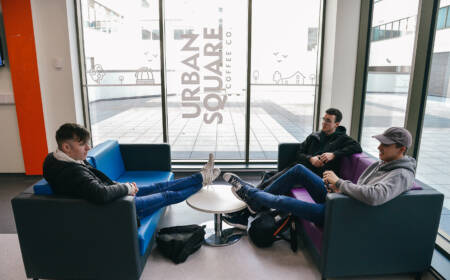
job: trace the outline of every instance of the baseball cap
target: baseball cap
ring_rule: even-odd
[[[390,127],[382,134],[371,136],[381,142],[383,144],[389,145],[392,144],[397,143],[408,148],[411,146],[412,142],[412,137],[410,133],[407,129],[400,127]]]

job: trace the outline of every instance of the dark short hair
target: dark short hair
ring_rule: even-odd
[[[73,140],[81,142],[85,142],[89,140],[90,138],[90,132],[84,127],[80,125],[73,123],[66,123],[62,125],[61,125],[57,131],[55,136],[57,144],[58,144],[58,148],[62,148],[62,143],[68,140]]]
[[[340,122],[342,119],[342,115],[341,111],[335,108],[330,108],[326,110],[326,114],[333,115],[335,116],[335,122]]]

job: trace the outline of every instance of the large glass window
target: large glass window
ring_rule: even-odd
[[[171,37],[167,35],[165,52],[167,66],[168,117],[169,139],[174,159],[206,159],[209,152],[216,152],[216,158],[225,159],[243,160],[245,156],[245,119],[246,85],[247,73],[246,69],[247,39],[247,2],[239,0],[221,0],[199,1],[171,0],[165,2],[165,26],[167,34],[176,33],[179,29],[180,36]]]
[[[440,230],[450,236],[450,183],[448,183],[448,174],[450,174],[450,66],[450,29],[439,29],[439,20],[438,20],[429,79],[424,120],[421,137],[416,177],[421,181],[441,192],[445,195],[444,206],[440,223]],[[450,1],[441,1],[441,6],[448,5]],[[442,7],[438,12],[438,19],[441,15]]]
[[[318,84],[316,78],[319,50],[318,41],[319,35],[320,1],[302,0],[283,0],[278,2],[268,1],[254,1],[252,30],[251,104],[250,159],[277,159],[278,143],[303,141],[311,132],[313,128],[314,99]]]
[[[93,144],[95,145],[109,139],[115,139],[122,143],[149,143],[162,142],[162,119],[160,78],[159,41],[150,35],[150,31],[158,27],[158,0],[144,1],[154,8],[142,6],[143,1],[110,1],[81,0],[82,15],[82,28],[84,40],[85,74],[86,84],[83,84],[87,93]]]
[[[218,160],[246,161],[247,151],[250,161],[261,160],[276,161],[278,143],[301,141],[312,131],[315,96],[318,88],[317,67],[319,58],[320,14],[322,0],[284,0],[277,2],[253,0],[252,34],[248,34],[248,15],[249,1],[235,0],[164,0],[164,30],[160,31],[159,0],[81,0],[82,57],[84,57],[85,75],[84,91],[87,95],[93,144],[96,145],[108,139],[116,139],[121,143],[161,143],[167,138],[172,150],[172,160],[205,160],[209,152],[214,152]],[[248,49],[249,37],[252,41],[250,74],[247,78]],[[249,78],[251,86],[250,104],[247,104],[248,95],[247,84]],[[165,75],[165,84],[161,85],[161,70]],[[163,123],[167,119],[167,129],[163,130]],[[165,97],[161,92],[161,86],[165,89]],[[247,116],[252,121],[246,126]],[[161,38],[164,48],[161,53]],[[248,136],[251,143],[245,143]]]
[[[379,34],[371,37],[367,80],[361,142],[363,149],[378,158],[378,141],[370,136],[381,133],[390,126],[398,126],[403,127],[405,115],[414,45],[416,21],[418,8],[418,0],[385,0],[374,3],[372,22],[372,34]],[[391,24],[398,22],[398,26]]]

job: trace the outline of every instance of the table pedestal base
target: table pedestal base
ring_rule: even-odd
[[[241,229],[233,228],[222,229],[222,214],[214,214],[214,221],[210,221],[203,224],[206,225],[205,231],[206,231],[205,239],[205,243],[210,246],[215,246],[215,247],[231,245],[239,241],[242,235],[247,233]],[[214,223],[214,228],[212,228],[212,223]]]

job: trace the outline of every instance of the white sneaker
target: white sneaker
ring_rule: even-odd
[[[212,174],[212,178],[211,183],[215,181],[220,175],[221,174],[221,170],[218,168],[214,168]]]
[[[211,152],[209,155],[209,159],[208,161],[200,171],[201,175],[202,173],[203,183],[202,181],[203,186],[209,185],[210,184],[219,176],[221,172],[219,168],[214,168],[214,156]]]

